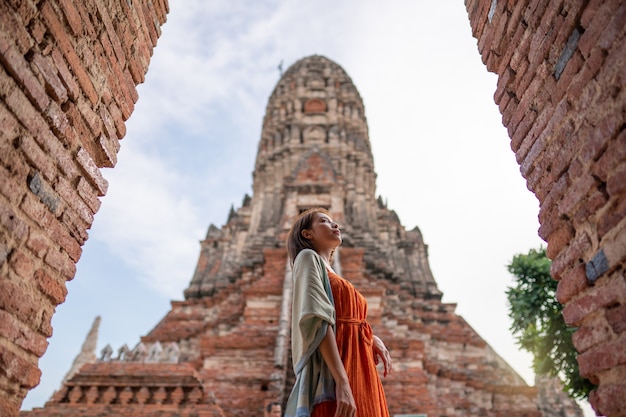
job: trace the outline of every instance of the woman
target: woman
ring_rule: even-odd
[[[381,339],[373,335],[371,328],[366,321],[367,307],[365,298],[347,281],[336,274],[331,267],[334,251],[342,242],[340,229],[325,209],[315,208],[302,213],[294,223],[287,237],[288,254],[293,266],[292,353],[296,382],[287,403],[285,417],[330,417],[389,417],[386,400],[376,365],[381,359],[384,366],[384,376],[391,372],[392,364],[389,353]]]

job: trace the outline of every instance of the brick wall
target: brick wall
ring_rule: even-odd
[[[120,139],[125,136],[125,124],[138,98],[135,86],[142,82],[168,10],[167,0],[114,1],[110,0],[1,0],[0,6],[0,272],[0,416],[16,416],[27,391],[39,383],[38,359],[44,354],[52,332],[51,319],[56,306],[63,302],[67,293],[66,282],[74,277],[76,263],[81,255],[81,248],[88,236],[87,232],[100,205],[99,198],[107,192],[107,184],[99,168],[115,166]]]
[[[577,350],[581,375],[600,385],[589,399],[597,412],[607,416],[626,416],[626,284],[624,274],[626,247],[626,92],[624,88],[626,80],[626,3],[618,0],[539,1],[535,0],[466,0],[466,8],[479,51],[488,70],[498,74],[498,83],[494,98],[499,107],[523,176],[540,202],[540,235],[547,243],[548,256],[553,260],[552,276],[559,281],[557,297],[564,306],[564,318],[569,325],[578,327],[573,340]]]

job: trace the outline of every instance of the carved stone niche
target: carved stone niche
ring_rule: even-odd
[[[307,113],[322,113],[326,112],[326,103],[322,100],[318,98],[314,98],[305,102],[304,107],[304,112]]]
[[[310,78],[307,81],[307,87],[312,90],[321,89],[325,88],[325,83],[323,79],[317,76]]]

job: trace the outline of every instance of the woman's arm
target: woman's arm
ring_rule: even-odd
[[[335,417],[353,417],[356,411],[356,407],[353,395],[349,383],[347,375],[339,354],[334,333],[328,325],[326,334],[319,347],[320,352],[335,381],[337,406]]]
[[[375,363],[378,364],[379,362],[379,356],[381,360],[382,359],[384,367],[384,377],[391,373],[392,369],[392,361],[389,352],[383,342],[379,337],[374,335],[373,338],[373,350]]]

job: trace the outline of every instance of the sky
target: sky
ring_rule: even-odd
[[[245,194],[252,194],[252,174],[266,103],[283,70],[303,57],[318,54],[337,62],[349,74],[364,102],[377,178],[377,190],[407,229],[419,227],[428,246],[430,266],[446,303],[456,303],[456,312],[531,385],[534,381],[530,355],[519,349],[511,332],[505,290],[515,282],[505,267],[515,255],[546,244],[537,236],[539,203],[522,178],[494,97],[497,75],[488,72],[482,63],[463,2],[414,0],[319,0],[314,2],[219,0],[171,0],[169,13],[134,110],[121,145],[116,168],[102,170],[110,186],[92,226],[65,303],[58,306],[52,321],[54,332],[47,351],[40,361],[41,383],[26,396],[22,409],[42,406],[60,386],[96,317],[101,316],[97,354],[109,343],[116,354],[121,345],[135,346],[169,311],[171,301],[182,300],[197,263],[201,242],[210,224],[224,226],[231,207],[240,208]]]

